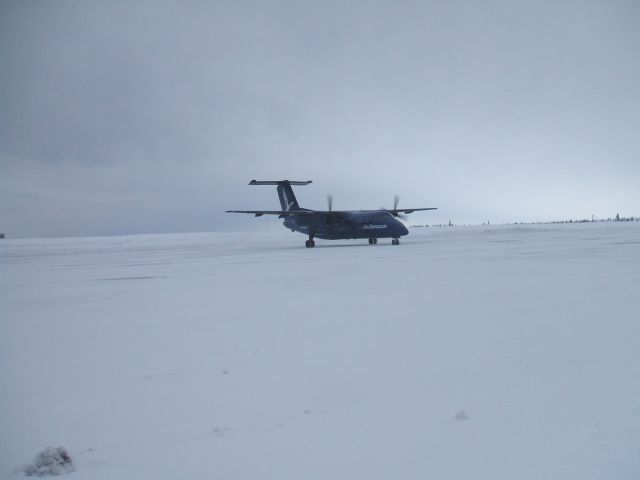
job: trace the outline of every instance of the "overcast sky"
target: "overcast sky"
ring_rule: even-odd
[[[439,211],[412,214],[413,223],[479,223],[640,214],[640,3],[636,1],[336,1],[182,1],[0,1],[0,230],[11,236],[49,236],[227,230],[264,227],[264,219],[222,213],[227,209],[279,208],[274,187],[247,187],[250,179],[313,179],[314,184],[296,189],[301,205],[310,208],[326,208],[325,194],[333,193],[335,209],[390,207],[397,192],[404,207],[437,206]]]

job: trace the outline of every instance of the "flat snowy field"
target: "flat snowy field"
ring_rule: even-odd
[[[627,223],[414,229],[396,248],[386,240],[373,247],[362,241],[318,241],[316,249],[304,249],[304,237],[293,233],[153,235],[92,238],[0,240],[0,478],[18,478],[17,470],[46,446],[66,446],[76,463],[75,479],[350,479],[532,479],[640,479],[640,223]]]

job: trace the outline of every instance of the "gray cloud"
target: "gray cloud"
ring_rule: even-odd
[[[302,204],[323,209],[325,193],[333,192],[337,208],[371,208],[390,203],[397,192],[406,206],[439,206],[440,211],[412,218],[420,223],[453,220],[459,222],[505,221],[640,213],[640,148],[636,137],[640,118],[639,8],[636,2],[200,2],[15,2],[3,2],[0,12],[0,229],[15,235],[51,235],[231,229],[256,226],[248,218],[223,215],[223,209],[275,207],[275,192],[245,186],[250,178],[311,178],[317,183],[299,192]]]

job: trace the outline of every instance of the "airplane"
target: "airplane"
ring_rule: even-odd
[[[334,240],[343,239],[355,239],[368,238],[370,245],[377,244],[378,238],[392,238],[392,245],[399,245],[399,237],[409,234],[407,227],[397,217],[402,218],[400,214],[409,214],[415,211],[432,210],[437,208],[420,208],[398,209],[398,196],[395,197],[393,209],[337,211],[332,210],[332,196],[328,196],[328,211],[322,211],[300,208],[291,185],[302,186],[312,183],[312,181],[292,181],[288,180],[274,181],[262,181],[252,180],[248,185],[276,185],[277,189],[281,210],[229,210],[225,213],[238,213],[253,214],[256,218],[265,215],[276,215],[283,220],[284,226],[294,232],[299,232],[308,236],[305,246],[309,248],[315,247],[315,238]]]

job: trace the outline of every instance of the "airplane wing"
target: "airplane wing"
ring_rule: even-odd
[[[435,210],[438,208],[436,207],[429,207],[427,208],[419,208],[397,209],[376,209],[368,210],[370,209],[360,210],[340,210],[324,211],[320,211],[316,210],[315,213],[333,214],[340,213],[352,213],[375,212],[386,212],[390,213],[395,216],[400,213],[404,214],[408,214],[412,213],[416,211]]]
[[[301,210],[279,211],[238,211],[230,210],[225,213],[239,213],[252,214],[258,217],[265,215],[277,215],[280,217],[302,215],[306,215],[316,213],[315,211],[309,210]]]
[[[288,216],[297,216],[315,214],[324,214],[329,215],[333,214],[356,213],[368,212],[385,211],[395,216],[400,213],[409,214],[416,211],[435,210],[438,208],[432,207],[428,208],[391,209],[363,210],[346,210],[342,211],[338,210],[327,211],[313,210],[299,210],[279,211],[255,210],[243,211],[229,210],[225,213],[239,213],[252,214],[257,217],[265,215],[277,215],[282,218]]]
[[[393,209],[385,210],[388,212],[394,214],[401,213],[408,214],[412,213],[416,211],[435,210],[438,209],[435,207],[431,207],[427,208],[421,208],[401,209]]]

